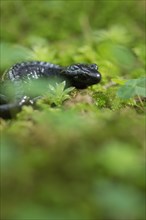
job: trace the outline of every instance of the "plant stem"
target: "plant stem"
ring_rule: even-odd
[[[139,101],[142,107],[144,107],[144,105],[140,96],[138,94],[137,96]]]

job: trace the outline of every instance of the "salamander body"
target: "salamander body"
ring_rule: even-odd
[[[99,83],[101,79],[101,75],[98,70],[97,64],[75,64],[65,67],[58,65],[46,62],[38,61],[31,61],[29,62],[24,62],[16,64],[9,69],[5,72],[2,81],[2,93],[0,96],[0,116],[4,118],[10,118],[12,112],[16,112],[20,111],[23,105],[27,104],[33,105],[38,96],[36,97],[32,97],[26,93],[26,89],[23,88],[27,85],[27,90],[31,89],[33,82],[37,82],[43,80],[48,83],[52,80],[58,81],[56,80],[64,81],[65,79],[67,87],[72,86],[78,89],[84,89],[91,85]],[[5,91],[7,91],[9,83],[13,87],[14,91],[13,95],[12,100],[7,96]]]

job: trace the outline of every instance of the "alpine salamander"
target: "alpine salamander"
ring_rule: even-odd
[[[32,82],[40,80],[44,80],[47,82],[52,79],[57,80],[58,78],[62,81],[66,81],[66,87],[72,86],[78,89],[84,89],[89,86],[95,84],[99,83],[101,79],[101,75],[98,71],[98,68],[96,64],[75,64],[65,67],[58,65],[40,61],[31,61],[29,62],[24,62],[16,64],[6,71],[3,76],[1,84],[2,84],[2,94],[0,94],[0,117],[6,118],[10,118],[18,112],[20,111],[23,105],[33,105],[40,96],[32,97],[26,94],[26,90],[24,90],[24,84],[28,86],[27,89],[32,87]],[[14,94],[12,100],[8,97],[6,92],[8,89],[10,83],[14,90]]]

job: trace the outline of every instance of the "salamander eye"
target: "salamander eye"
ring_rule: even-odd
[[[96,64],[91,64],[90,67],[92,69],[96,69],[97,71],[98,67]]]

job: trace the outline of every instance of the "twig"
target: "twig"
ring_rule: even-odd
[[[138,94],[137,97],[142,107],[144,107],[144,103],[143,103],[141,98]]]

